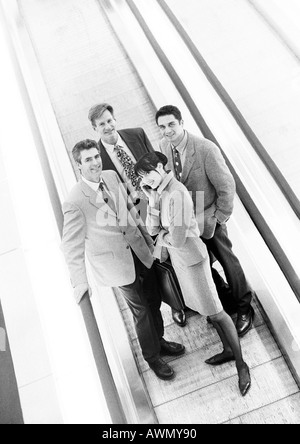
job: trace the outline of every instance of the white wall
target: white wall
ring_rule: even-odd
[[[109,24],[103,14],[98,0],[42,0],[18,0],[27,27],[29,31],[47,89],[67,150],[70,151],[77,142],[87,138],[98,139],[97,135],[93,130],[87,117],[89,109],[97,103],[108,102],[114,107],[119,129],[129,127],[143,127],[152,142],[158,142],[159,134],[153,118],[155,112],[146,90],[136,73],[134,68],[117,38],[113,34]]]
[[[0,28],[0,50],[2,63],[0,89],[0,118],[1,122],[0,145],[0,207],[1,211],[0,224],[0,295],[17,381],[25,424],[52,424],[109,423],[110,419],[84,325],[80,310],[74,301],[67,271],[60,249],[60,238],[34,140],[28,112],[26,112],[3,33],[4,27]]]
[[[274,31],[251,4],[259,6],[266,16],[295,46],[299,48],[299,20],[300,8],[299,1],[289,0],[282,1],[268,0],[186,0],[183,7],[181,0],[165,0],[188,32],[193,41],[208,64],[231,97],[251,127],[300,199],[300,127],[299,123],[300,107],[300,61],[293,55]],[[292,17],[296,18],[298,28],[293,21]],[[204,110],[207,105],[203,102]]]

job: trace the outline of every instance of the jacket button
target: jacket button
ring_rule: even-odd
[[[128,245],[127,244],[126,249],[129,249],[131,247]]]

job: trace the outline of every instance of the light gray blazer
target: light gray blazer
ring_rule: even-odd
[[[186,150],[186,158],[183,169],[181,181],[192,194],[196,217],[202,237],[209,239],[213,236],[217,222],[224,223],[228,220],[232,213],[235,190],[235,182],[227,166],[219,148],[212,142],[207,139],[196,136],[188,133],[188,140]],[[160,149],[168,158],[167,169],[174,171],[172,151],[171,145],[166,139],[162,139],[160,143]],[[204,193],[203,200],[201,194],[197,196],[196,191]]]
[[[158,234],[157,240],[157,244],[166,248],[170,255],[171,261],[180,285],[187,306],[198,312],[207,316],[219,313],[223,310],[213,281],[209,263],[209,258],[206,246],[200,237],[200,233],[193,209],[193,204],[192,199],[186,187],[181,183],[175,179],[173,173],[169,172],[157,190],[156,199],[149,199],[147,222],[147,228],[152,235]]]
[[[128,199],[127,193],[116,172],[112,171],[103,171],[102,178],[114,201],[116,209],[116,213],[104,202],[102,195],[95,192],[83,181],[78,182],[72,190],[66,201],[63,205],[64,221],[62,248],[69,270],[73,287],[88,282],[87,277],[85,259],[85,253],[91,265],[93,273],[99,286],[117,287],[132,283],[135,279],[135,270],[131,248],[146,267],[151,268],[153,261],[151,250],[153,242],[145,228],[139,225],[137,213],[133,205]]]
[[[174,266],[178,267],[186,272],[188,267],[203,262],[207,257],[207,251],[203,242],[200,238],[200,233],[196,219],[194,215],[193,204],[191,197],[185,186],[175,179],[173,173],[170,172],[159,187],[157,192],[160,197],[156,207],[152,207],[148,206],[148,212],[146,222],[148,232],[153,236],[158,234],[157,245],[167,248]]]

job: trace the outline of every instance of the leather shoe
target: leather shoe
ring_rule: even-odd
[[[184,311],[185,310],[179,310],[179,311],[172,308],[172,317],[175,323],[181,327],[184,327],[186,324],[186,315]]]
[[[229,354],[224,352],[223,353],[216,355],[206,360],[205,359],[205,363],[210,365],[215,366],[221,365],[228,362],[236,360],[235,359],[234,354],[230,353]]]
[[[181,355],[185,353],[185,346],[181,344],[173,342],[166,341],[166,340],[162,338],[160,342],[161,346],[160,354],[163,355],[177,356]]]
[[[239,388],[240,392],[242,396],[245,396],[248,392],[251,386],[251,378],[249,368],[247,364],[245,362],[244,365],[238,372],[239,376],[239,382],[238,380]]]
[[[251,328],[253,324],[254,316],[254,310],[251,305],[250,308],[247,314],[238,314],[236,326],[237,332],[239,337],[242,337],[248,333]]]
[[[175,374],[173,369],[166,363],[160,358],[158,358],[158,359],[151,363],[149,363],[149,367],[153,370],[157,377],[164,380],[169,380],[173,378]]]

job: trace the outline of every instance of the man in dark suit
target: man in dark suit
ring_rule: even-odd
[[[186,132],[180,110],[176,106],[168,105],[159,109],[156,115],[156,122],[163,137],[160,146],[162,152],[167,156],[169,161],[167,167],[173,171],[178,180],[182,182],[192,194],[196,214],[202,238],[210,252],[211,258],[215,257],[223,267],[229,286],[223,280],[216,270],[212,267],[213,278],[220,298],[226,311],[230,313],[237,311],[238,315],[236,326],[239,336],[243,336],[251,329],[254,315],[251,301],[254,293],[248,284],[239,261],[232,251],[232,245],[227,233],[226,223],[232,213],[235,190],[234,180],[227,166],[219,148],[213,143],[205,138],[196,136]],[[204,206],[197,204],[197,196],[203,192]]]
[[[105,102],[94,106],[90,109],[88,117],[94,129],[100,137],[99,146],[103,166],[103,170],[112,170],[117,172],[120,178],[125,185],[143,221],[146,221],[147,211],[147,201],[141,197],[136,176],[134,172],[134,164],[145,154],[154,150],[145,132],[142,128],[134,128],[117,130],[113,107]],[[161,299],[154,272],[153,271],[150,280],[148,275],[145,278],[148,286],[147,291],[153,295],[150,297],[155,299],[157,303]],[[172,315],[173,319],[178,325],[183,326],[186,324],[186,316],[183,310],[178,311],[172,308]]]

